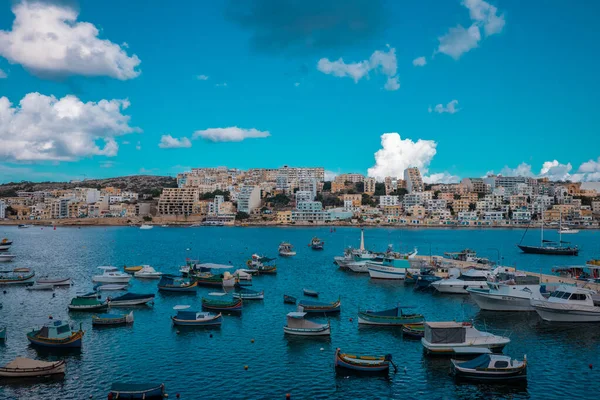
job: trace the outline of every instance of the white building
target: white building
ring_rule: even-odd
[[[0,200],[0,219],[5,219],[6,217],[6,203],[2,200]]]
[[[309,192],[311,193],[311,197],[309,201],[313,201],[316,198],[317,194],[317,182],[316,178],[303,178],[299,180],[298,185],[298,190],[300,191]]]
[[[323,210],[322,202],[314,201],[306,201],[304,202],[298,202],[296,210],[292,210],[292,221],[297,222],[326,222],[331,220],[331,216],[330,212]]]
[[[504,213],[500,211],[489,211],[484,213],[484,217],[483,219],[487,221],[499,221],[503,220],[504,217]]]
[[[313,201],[314,199],[313,193],[314,192],[310,191],[298,190],[295,195],[296,197],[296,203],[302,202]]]
[[[214,199],[213,198],[213,202],[208,204],[208,215],[213,216],[215,216],[219,214],[220,207],[223,202],[224,204],[224,196],[222,195],[216,195]]]
[[[398,205],[400,204],[399,200],[399,196],[395,195],[383,195],[385,196],[380,196],[379,201],[379,205],[380,207],[389,206],[393,206]]]
[[[517,211],[513,211],[512,216],[512,220],[516,222],[527,222],[531,221],[531,213],[528,211],[524,211],[521,210]]]
[[[461,221],[474,221],[478,219],[477,214],[477,212],[473,211],[464,211],[458,213],[458,220]]]
[[[241,189],[237,197],[237,208],[239,212],[243,212],[249,214],[254,210],[259,207],[261,203],[260,190],[260,186],[248,186],[244,185]]]

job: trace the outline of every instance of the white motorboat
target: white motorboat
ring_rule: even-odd
[[[320,324],[304,319],[307,313],[303,312],[291,312],[287,314],[287,325],[283,328],[285,334],[304,336],[325,336],[330,335],[330,326],[329,322],[326,324]]]
[[[148,265],[144,265],[142,269],[134,273],[135,278],[152,279],[160,279],[163,274],[163,273],[157,271],[152,267]]]
[[[489,271],[474,269],[470,269],[461,273],[461,275],[457,278],[442,279],[431,283],[431,287],[435,288],[438,292],[454,294],[468,294],[467,288],[477,288],[482,289],[487,288],[487,282],[490,275]]]
[[[44,277],[39,279],[35,282],[38,284],[49,284],[55,286],[70,286],[72,282],[71,283],[71,278],[54,278]]]
[[[128,286],[128,284],[104,284],[102,285],[98,285],[94,287],[94,290],[99,291],[118,291],[127,290]]]
[[[366,262],[367,269],[371,279],[401,280],[405,279],[407,269],[411,267],[408,258],[389,258],[378,258]]]
[[[7,254],[0,254],[0,262],[9,262],[13,260],[16,256],[17,255]]]
[[[128,274],[123,272],[118,271],[117,267],[109,266],[100,266],[99,269],[103,270],[103,275],[96,275],[92,277],[93,282],[106,283],[128,283],[132,277]]]
[[[278,251],[279,255],[283,257],[288,257],[295,256],[296,252],[291,244],[286,242],[282,242],[279,246]]]
[[[141,230],[148,230],[153,228],[153,225],[143,224],[140,227]]]
[[[570,228],[568,227],[564,227],[558,231],[560,232],[558,233],[563,234],[575,234],[579,233],[579,230]]]
[[[499,311],[535,311],[530,302],[532,297],[542,297],[541,291],[541,286],[536,284],[528,285],[512,285],[503,283],[487,282],[488,288],[481,289],[468,287],[467,290],[471,297],[478,305],[482,310]]]
[[[484,354],[474,359],[466,361],[451,360],[452,364],[452,371],[456,378],[460,378],[478,381],[498,381],[509,382],[527,379],[527,358],[525,354],[523,361],[517,360],[505,355],[497,354]]]
[[[17,357],[17,358],[0,368],[0,377],[7,378],[24,378],[45,377],[53,375],[60,375],[65,373],[65,360],[51,362],[47,362],[21,357]]]
[[[371,261],[363,260],[365,261],[353,261],[345,264],[345,268],[355,273],[367,273],[369,272],[368,267],[368,263],[371,263]]]
[[[547,298],[540,297],[531,299],[531,304],[540,317],[546,321],[565,322],[600,322],[600,305],[596,305],[592,296],[596,295],[595,291],[574,286],[565,285],[561,285]]]
[[[32,291],[43,290],[47,290],[51,291],[54,290],[54,285],[50,284],[40,284],[38,280],[34,285],[27,286],[27,288],[25,289]]]
[[[477,330],[472,324],[468,323],[453,322],[424,322],[424,336],[421,340],[426,352],[434,354],[482,354],[481,349],[488,349],[492,351],[501,351],[511,340],[507,337],[499,336]]]
[[[8,245],[0,244],[0,252],[7,251],[10,249],[11,245]]]

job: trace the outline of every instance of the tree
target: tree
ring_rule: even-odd
[[[575,196],[572,198],[576,199],[580,199],[581,201],[581,205],[584,206],[591,206],[594,199],[590,197],[586,196]]]
[[[469,203],[469,211],[475,211],[476,209],[476,204],[474,203]]]
[[[362,205],[369,205],[371,201],[371,197],[367,194],[363,193],[362,195],[361,202]]]
[[[323,185],[323,189],[321,190],[326,191],[331,191],[332,182],[330,181],[325,181]]]
[[[230,194],[228,191],[214,190],[216,191],[201,194],[200,197],[201,200],[207,200],[214,199],[217,195],[221,195],[224,197],[224,201],[229,201],[230,199]]]
[[[442,192],[438,190],[436,190],[433,195],[433,199],[437,199],[439,198],[439,194]]]
[[[485,197],[485,193],[483,192],[479,192],[477,193],[478,199],[483,199]]]
[[[239,211],[239,212],[236,213],[236,220],[245,220],[249,218],[249,214],[244,212]]]
[[[404,188],[397,188],[396,193],[396,194],[400,196],[404,196],[404,195],[408,194],[408,190]]]
[[[364,191],[364,182],[359,182],[355,183],[356,192],[360,193],[363,193]]]
[[[10,215],[15,215],[16,213],[12,206],[8,206],[5,208],[5,212],[7,216]]]
[[[454,200],[460,200],[461,196],[459,194],[455,193],[453,196]]]
[[[152,221],[152,217],[150,216],[144,216],[143,219],[145,222],[149,222]]]
[[[375,191],[374,195],[377,196],[381,196],[386,194],[385,189],[385,183],[381,183],[377,182],[375,186]]]

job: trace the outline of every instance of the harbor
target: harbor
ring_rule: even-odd
[[[29,384],[2,385],[0,395],[9,398],[105,399],[113,383],[139,381],[161,383],[171,399],[218,398],[244,399],[285,398],[289,394],[291,399],[326,398],[479,398],[526,399],[583,398],[599,390],[598,369],[600,365],[600,323],[555,323],[542,320],[536,312],[483,312],[469,294],[449,294],[417,290],[403,280],[371,279],[368,273],[345,272],[332,262],[350,246],[360,248],[360,228],[267,228],[223,229],[219,227],[134,229],[124,227],[59,228],[55,229],[5,227],[0,233],[14,241],[9,252],[17,257],[2,269],[30,268],[41,282],[61,282],[70,277],[72,285],[57,286],[52,290],[27,291],[24,286],[4,286],[0,294],[0,325],[6,326],[6,340],[0,348],[0,364],[5,365],[20,356],[46,362],[66,361],[64,378]],[[364,248],[383,253],[390,244],[397,253],[410,254],[417,250],[416,261],[442,259],[460,268],[474,263],[451,258],[464,249],[472,249],[478,256],[542,279],[541,283],[584,283],[552,272],[558,268],[579,265],[598,257],[597,232],[583,231],[571,239],[581,250],[578,256],[550,256],[523,254],[516,246],[524,232],[515,230],[443,229],[413,230],[364,228]],[[429,323],[468,323],[480,331],[508,338],[502,353],[522,363],[526,354],[527,376],[525,385],[458,382],[450,373],[453,365],[449,357],[429,356],[421,343],[398,326],[383,327],[360,323],[360,310],[391,310],[398,306],[407,307],[404,323],[420,323],[420,314]],[[160,290],[163,280],[135,277],[142,270],[181,277],[181,267],[188,260],[198,260],[225,277],[231,272],[276,266],[276,273],[252,275],[251,285],[235,291],[241,297],[262,294],[258,300],[244,300],[241,312],[224,312],[217,327],[174,326],[173,317],[207,319],[207,312],[201,312],[202,300],[222,291],[205,276],[193,293],[171,293]],[[106,274],[114,274],[111,279],[127,285],[127,292],[102,291],[100,302],[129,293],[149,293],[147,305],[130,308],[109,307],[108,314],[67,310],[75,296],[94,290],[93,280],[107,281]],[[70,321],[73,327],[84,330],[81,349],[57,353],[30,345],[26,335],[32,327],[47,321],[50,315],[54,320]],[[303,329],[326,326],[330,334],[311,337],[283,333],[286,325]],[[356,376],[349,371],[356,365],[382,369],[388,360],[394,363],[384,375]],[[336,304],[339,298],[339,311],[324,315],[309,312],[314,303]],[[111,328],[93,326],[93,315],[123,323]],[[294,255],[278,256],[281,243],[291,244]],[[289,323],[290,314],[315,324]],[[312,248],[313,238],[319,238],[324,244],[318,252]],[[293,296],[296,304],[284,303],[284,295]],[[597,284],[585,282],[586,288],[597,289]],[[213,306],[226,299],[214,296]],[[300,313],[298,303],[310,306]],[[389,320],[391,313],[380,314]],[[373,360],[363,355],[378,355]],[[119,275],[128,270],[126,279]]]

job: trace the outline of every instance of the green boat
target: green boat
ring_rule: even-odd
[[[87,298],[75,297],[71,302],[68,307],[70,311],[102,311],[108,309],[108,302],[106,301],[102,302],[94,298]]]

